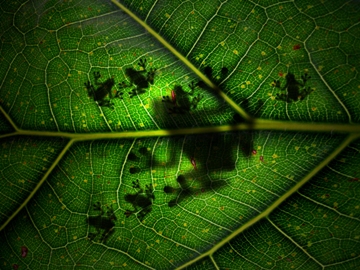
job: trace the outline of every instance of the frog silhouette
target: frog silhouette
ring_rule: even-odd
[[[134,210],[126,210],[124,214],[127,218],[131,216],[132,214],[136,214],[139,219],[142,220],[144,219],[145,215],[149,213],[152,209],[153,200],[155,200],[155,197],[153,193],[153,188],[151,184],[150,185],[146,185],[145,191],[140,187],[139,180],[137,180],[132,182],[133,186],[133,188],[137,190],[137,193],[133,194],[126,194],[125,197],[125,201],[132,204]]]
[[[121,88],[125,88],[130,87],[135,84],[135,88],[128,92],[131,98],[137,95],[145,93],[147,88],[151,85],[149,84],[154,84],[154,80],[156,69],[151,68],[148,72],[146,69],[146,60],[140,59],[138,65],[143,69],[139,70],[135,70],[134,68],[126,68],[125,71],[125,75],[129,78],[130,84],[128,84],[123,81],[124,82],[119,83],[119,87]]]
[[[101,77],[100,72],[94,72],[95,84],[99,86],[96,90],[93,85],[89,81],[85,83],[85,87],[87,88],[89,97],[93,98],[100,106],[104,106],[108,107],[113,108],[113,104],[111,101],[114,97],[118,97],[118,96],[117,92],[113,97],[112,87],[116,84],[113,78],[109,78],[104,82],[99,82],[99,78]],[[109,99],[105,99],[108,95]]]
[[[288,73],[285,78],[286,79],[286,83],[284,87],[281,87],[280,82],[278,79],[273,82],[273,86],[282,90],[286,90],[286,93],[278,94],[277,93],[276,100],[286,101],[287,103],[291,103],[291,102],[305,99],[309,94],[313,92],[313,91],[310,87],[306,88],[305,89],[306,82],[311,78],[306,72],[305,74],[301,76],[303,82],[302,83],[296,80],[294,74],[290,73]],[[302,90],[299,88],[304,87]]]
[[[104,242],[114,233],[114,229],[116,217],[112,208],[108,207],[106,213],[101,207],[101,206],[100,202],[98,202],[93,205],[95,211],[100,211],[99,215],[95,216],[89,216],[86,221],[91,226],[95,227],[95,228],[97,232],[95,233],[89,233],[88,237],[90,240],[94,240],[97,236],[101,234],[99,241]],[[100,232],[103,231],[102,233]]]
[[[174,86],[174,90],[172,90],[171,98],[168,96],[163,96],[162,102],[168,103],[167,104],[167,108],[169,113],[172,114],[183,114],[192,110],[196,109],[199,102],[203,97],[203,96],[199,94],[194,96],[194,92],[197,85],[193,82],[192,83],[188,85],[191,90],[190,92],[187,92],[183,90],[181,86],[177,85]]]

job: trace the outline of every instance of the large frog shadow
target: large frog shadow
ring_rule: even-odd
[[[221,174],[233,171],[239,158],[248,158],[252,157],[253,148],[253,134],[250,132],[232,132],[223,134],[206,134],[199,136],[187,136],[184,143],[184,138],[174,138],[174,140],[180,140],[174,145],[178,145],[179,149],[174,148],[171,153],[172,157],[169,159],[175,164],[168,164],[172,166],[178,165],[174,163],[180,158],[176,158],[176,153],[182,152],[181,160],[185,163],[180,166],[188,170],[181,169],[179,174],[175,177],[176,183],[168,184],[164,187],[163,191],[169,195],[174,194],[175,198],[170,200],[168,204],[171,208],[193,194],[208,192],[216,190],[227,184],[220,176]],[[185,165],[187,160],[189,165]]]

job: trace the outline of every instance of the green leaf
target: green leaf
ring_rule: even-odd
[[[0,170],[1,174],[0,239],[0,269],[110,269],[114,268],[149,269],[355,269],[360,267],[360,163],[359,121],[360,87],[358,50],[360,46],[359,1],[206,1],[111,1],[6,1],[1,4],[0,37]],[[303,87],[304,73],[311,77]]]

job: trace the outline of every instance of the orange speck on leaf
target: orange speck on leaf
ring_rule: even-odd
[[[193,166],[195,170],[197,170],[195,158],[193,157],[191,157],[191,163]]]
[[[301,48],[300,44],[297,44],[293,46],[293,50],[297,50]]]

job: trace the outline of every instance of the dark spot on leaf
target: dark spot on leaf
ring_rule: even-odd
[[[224,67],[221,69],[221,72],[224,77],[228,72],[229,71],[228,68]]]
[[[199,81],[197,84],[197,86],[203,89],[206,89],[207,87],[207,86],[203,81]]]
[[[170,186],[165,186],[164,188],[164,192],[167,193],[172,193],[176,190],[172,187]]]
[[[184,175],[179,175],[177,179],[177,182],[182,186],[185,184],[186,180]]]
[[[209,66],[207,66],[204,68],[204,72],[206,76],[210,79],[212,79],[212,68]]]
[[[137,197],[137,194],[126,194],[124,198],[125,200],[126,201],[130,203],[136,202],[135,201]]]
[[[135,174],[141,172],[141,169],[137,167],[132,167],[134,168],[130,168],[129,172],[132,174]]]
[[[169,200],[168,206],[170,207],[174,207],[176,204],[176,200],[174,199],[170,201]]]
[[[147,147],[142,147],[139,149],[139,153],[143,155],[146,155],[148,152]]]
[[[136,161],[140,159],[135,155],[135,154],[131,152],[128,156],[128,159],[132,161]]]
[[[243,123],[244,121],[244,119],[240,116],[241,115],[237,113],[233,115],[233,119],[235,123]]]

